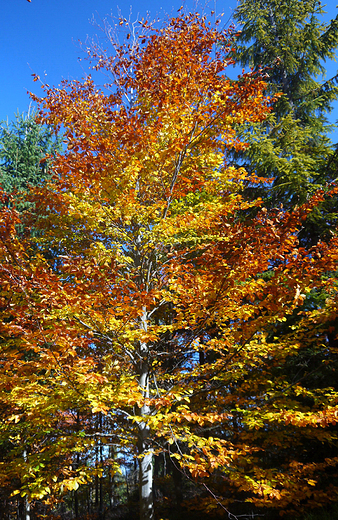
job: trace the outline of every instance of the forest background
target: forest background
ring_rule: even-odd
[[[323,80],[323,60],[333,60],[337,44],[337,21],[321,26],[321,5],[316,2],[261,2],[240,2],[234,15],[243,32],[228,32],[214,11],[207,17],[183,14],[151,28],[144,19],[133,24],[121,15],[108,35],[114,59],[95,41],[90,42],[89,55],[96,68],[107,72],[112,83],[106,92],[99,91],[88,78],[51,89],[37,72],[32,79],[46,91],[45,102],[33,97],[40,106],[39,116],[18,117],[15,124],[2,126],[1,175],[4,192],[1,211],[1,313],[1,494],[3,518],[142,518],[239,518],[287,516],[334,518],[337,495],[337,292],[336,190],[337,158],[328,118],[337,96],[336,78]],[[234,64],[253,68],[236,80],[226,73]],[[114,36],[119,33],[133,46],[120,48]],[[41,123],[46,123],[63,137],[61,142]]]

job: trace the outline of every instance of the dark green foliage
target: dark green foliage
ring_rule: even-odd
[[[284,96],[280,99],[276,107],[276,112],[279,120],[290,112],[304,124],[316,125],[319,130],[326,121],[324,113],[331,110],[331,102],[337,98],[337,76],[323,83],[316,79],[326,71],[322,60],[335,59],[335,51],[338,46],[338,22],[337,17],[328,25],[319,19],[324,12],[320,1],[305,1],[285,0],[281,2],[274,0],[243,0],[238,7],[234,17],[241,25],[241,33],[237,40],[236,49],[236,56],[244,66],[249,66],[256,70],[268,67],[268,89],[270,93],[282,92]]]
[[[0,125],[0,185],[7,194],[13,194],[14,198],[18,199],[31,186],[37,186],[47,178],[50,173],[49,169],[51,160],[56,153],[61,150],[61,144],[59,139],[53,136],[49,128],[41,126],[36,120],[34,112],[28,112],[28,114],[17,114],[14,121],[9,122],[2,122]],[[22,202],[17,202],[17,208],[20,210],[25,209],[27,203]]]
[[[242,0],[235,12],[235,20],[240,23],[240,33],[235,42],[234,58],[244,66],[252,67],[253,73],[263,69],[267,86],[266,93],[271,96],[281,93],[274,105],[273,113],[264,123],[240,129],[241,136],[251,145],[246,152],[235,156],[235,161],[243,165],[250,171],[273,180],[272,184],[253,189],[248,187],[248,197],[262,196],[267,206],[273,207],[282,204],[287,207],[293,207],[306,201],[317,188],[336,179],[338,161],[334,146],[329,137],[332,126],[328,122],[327,116],[338,96],[338,75],[329,80],[320,80],[325,70],[325,61],[334,58],[338,43],[338,18],[326,25],[322,20],[323,10],[319,1],[286,0],[281,2],[274,0]],[[317,214],[313,218],[321,229],[313,230],[315,238],[327,229],[323,215]],[[335,213],[331,204],[322,211]]]

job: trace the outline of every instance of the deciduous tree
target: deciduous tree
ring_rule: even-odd
[[[294,504],[311,504],[333,499],[337,489],[334,481],[328,492],[324,480],[338,461],[334,456],[305,465],[294,451],[283,466],[277,458],[264,464],[259,454],[269,445],[291,447],[290,423],[299,437],[320,435],[322,443],[334,439],[327,426],[337,422],[337,393],[331,388],[306,390],[306,373],[287,381],[278,375],[280,367],[306,347],[307,337],[314,340],[313,360],[327,349],[320,324],[336,315],[336,288],[334,278],[323,276],[335,268],[338,248],[335,239],[306,250],[298,246],[297,232],[310,210],[324,197],[321,192],[295,212],[266,211],[259,200],[248,202],[241,197],[242,184],[259,182],[255,176],[228,165],[228,151],[245,147],[234,131],[238,124],[265,119],[271,101],[262,95],[266,85],[258,74],[247,74],[237,84],[228,80],[224,72],[229,62],[228,35],[196,14],[172,19],[161,29],[153,29],[136,45],[116,46],[114,56],[99,63],[114,75],[114,93],[107,94],[96,88],[90,79],[49,90],[41,102],[41,117],[51,125],[64,128],[67,150],[54,164],[55,177],[48,185],[37,188],[31,196],[44,218],[36,223],[43,231],[29,256],[32,239],[18,240],[13,219],[19,215],[12,209],[2,207],[1,220],[1,372],[2,441],[8,450],[1,464],[1,482],[17,481],[15,493],[28,494],[29,498],[50,500],[103,475],[105,457],[112,473],[118,471],[118,460],[109,459],[108,445],[139,460],[140,520],[153,520],[153,456],[165,450],[183,473],[207,485],[216,475],[219,492],[215,507],[227,508],[233,497],[232,489],[238,489],[250,503],[292,510]],[[307,292],[325,286],[327,302],[320,311],[306,310],[301,306]],[[302,313],[297,325],[280,341],[273,331],[293,313]],[[61,252],[57,264],[43,255],[47,245]],[[260,208],[252,220],[242,218],[253,205]],[[93,455],[99,446],[102,458]]]

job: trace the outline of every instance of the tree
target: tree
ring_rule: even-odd
[[[281,204],[290,208],[305,201],[315,190],[336,178],[337,159],[335,150],[329,137],[331,127],[326,116],[332,109],[338,93],[337,75],[330,79],[318,80],[325,72],[325,61],[334,59],[337,47],[338,18],[333,19],[328,25],[319,19],[324,12],[321,2],[288,0],[282,3],[271,0],[263,0],[258,3],[251,0],[241,0],[234,14],[234,19],[240,23],[240,32],[236,35],[233,56],[244,66],[251,66],[255,72],[264,69],[268,95],[281,94],[270,117],[262,124],[256,124],[240,131],[243,137],[251,146],[240,156],[242,164],[249,170],[273,179],[272,185],[260,188],[259,193],[271,207]],[[313,244],[327,228],[326,220],[317,209],[312,216],[312,238]],[[331,213],[336,210],[330,208]]]
[[[315,190],[336,180],[337,162],[337,152],[330,138],[331,127],[327,118],[337,98],[337,75],[330,79],[321,77],[325,72],[325,62],[336,57],[338,17],[326,24],[322,20],[323,8],[320,2],[295,2],[291,0],[281,3],[269,0],[258,3],[245,0],[238,5],[234,18],[240,23],[241,32],[237,35],[234,54],[243,66],[250,66],[257,72],[261,67],[266,72],[267,94],[282,93],[268,119],[263,123],[242,131],[243,138],[250,142],[249,148],[238,158],[246,169],[274,179],[270,185],[263,185],[256,189],[248,188],[246,194],[249,198],[261,195],[268,206],[292,207],[308,199]],[[307,348],[290,360],[278,374],[288,380],[314,370],[313,375],[307,375],[306,387],[310,393],[315,388],[330,386],[336,388],[337,359],[335,350],[337,334],[337,322],[335,316],[321,325],[328,351],[317,354],[317,364],[313,357],[314,351],[312,339],[307,340]],[[315,207],[299,233],[300,244],[308,247],[317,242],[319,237],[326,240],[331,236],[337,221],[337,206],[335,198],[324,198],[321,204]],[[304,452],[302,461],[306,462],[306,453],[317,453],[318,461],[332,454],[332,447],[318,444],[311,439],[305,437],[297,449]],[[304,309],[320,312],[328,295],[318,289],[309,293],[304,302]],[[299,321],[299,315],[295,314],[274,329],[274,333],[281,341]]]
[[[14,121],[1,123],[0,132],[0,175],[1,185],[4,191],[9,194],[16,194],[16,199],[31,186],[35,186],[45,181],[50,175],[50,164],[56,153],[61,151],[61,144],[59,139],[53,137],[50,129],[42,126],[36,121],[36,115],[34,111],[30,111],[26,114],[17,114]],[[19,208],[23,209],[22,203],[18,202]]]
[[[37,123],[35,111],[29,110],[27,114],[16,114],[14,121],[0,123],[0,184],[6,195],[2,199],[2,203],[6,205],[15,205],[20,212],[27,210],[34,211],[33,204],[23,199],[31,186],[36,186],[43,183],[51,176],[50,167],[51,161],[57,152],[61,151],[61,142],[57,137],[53,137],[51,130]],[[14,219],[16,225],[20,226],[20,233],[29,232],[33,236],[36,232],[36,228],[24,229],[19,219]],[[3,508],[10,516],[10,491],[3,499]],[[25,503],[25,508],[29,519],[29,503]],[[5,339],[0,337],[1,342]],[[3,447],[7,449],[6,443]]]
[[[95,88],[92,81],[65,83],[61,89],[49,89],[42,103],[41,118],[57,128],[63,125],[68,149],[52,164],[56,174],[51,181],[33,190],[31,197],[43,218],[34,223],[41,229],[37,248],[30,237],[17,238],[15,222],[20,216],[13,208],[1,207],[1,350],[1,441],[7,449],[0,466],[2,483],[16,482],[13,494],[29,495],[30,501],[44,499],[53,502],[57,497],[102,476],[108,466],[113,475],[120,468],[118,459],[109,458],[108,445],[139,460],[140,520],[153,520],[153,457],[165,451],[183,473],[201,482],[205,490],[214,477],[227,485],[213,506],[226,509],[233,499],[231,489],[238,489],[249,502],[292,510],[293,504],[311,505],[333,499],[337,489],[335,482],[324,492],[328,472],[338,464],[334,456],[306,467],[293,451],[284,467],[274,460],[264,465],[258,453],[269,444],[291,446],[293,438],[283,431],[291,423],[298,435],[319,436],[327,444],[334,438],[326,426],[337,423],[336,392],[330,388],[312,389],[310,406],[306,399],[305,376],[287,381],[278,376],[278,369],[304,349],[304,337],[314,339],[314,357],[326,347],[320,324],[335,315],[336,284],[328,274],[337,262],[337,240],[319,244],[308,250],[298,247],[297,232],[308,214],[323,197],[321,192],[295,211],[267,211],[258,200],[246,202],[241,195],[242,185],[260,180],[227,164],[229,151],[245,147],[234,131],[239,122],[255,123],[266,118],[270,102],[263,94],[266,85],[258,75],[247,74],[237,84],[228,80],[224,72],[230,61],[227,44],[230,35],[213,27],[197,15],[179,16],[161,29],[152,29],[136,46],[116,46],[115,55],[101,63],[115,78],[113,93],[107,94]],[[319,311],[303,310],[302,303],[307,292],[325,287],[328,303]],[[281,343],[273,334],[274,328],[298,311],[302,317]],[[56,244],[62,254],[57,265],[41,253]],[[246,220],[242,217],[250,207],[259,207],[256,218]],[[132,103],[124,101],[132,91]],[[29,446],[24,458],[22,446]]]

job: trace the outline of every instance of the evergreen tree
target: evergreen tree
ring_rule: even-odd
[[[33,111],[30,111],[26,114],[16,114],[14,121],[0,123],[0,185],[7,194],[11,194],[17,199],[31,186],[37,186],[47,178],[50,174],[50,164],[51,160],[57,151],[61,149],[61,144],[59,139],[53,136],[50,129],[39,124]],[[17,208],[21,210],[27,207],[27,203],[21,201],[17,201]]]
[[[244,66],[251,66],[253,74],[261,69],[265,69],[268,95],[281,94],[275,103],[273,112],[263,124],[258,123],[242,129],[242,135],[250,145],[247,151],[234,159],[262,177],[273,178],[272,184],[258,188],[268,207],[277,205],[292,206],[302,203],[320,186],[336,178],[337,156],[329,134],[332,128],[328,121],[327,116],[338,96],[338,74],[329,80],[320,81],[325,71],[325,61],[334,58],[338,43],[338,17],[325,24],[321,18],[324,12],[320,2],[316,0],[303,1],[293,0],[242,0],[235,12],[234,18],[240,25],[241,32],[236,38],[234,53],[237,60]],[[322,235],[328,215],[323,219],[319,209],[312,219],[313,225],[310,235]],[[247,195],[252,197],[251,188]]]

